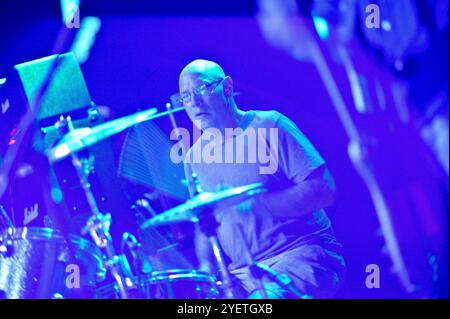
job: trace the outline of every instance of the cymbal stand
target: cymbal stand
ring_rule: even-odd
[[[238,228],[238,232],[242,243],[244,248],[244,257],[247,265],[249,269],[250,275],[257,285],[257,289],[260,293],[263,299],[267,299],[267,294],[263,284],[263,274],[260,268],[257,267],[257,264],[251,253],[248,245],[245,239],[242,227],[240,224],[237,224]]]
[[[218,266],[222,281],[222,286],[225,293],[226,298],[231,299],[235,298],[232,285],[231,277],[226,264],[223,257],[223,253],[217,237],[217,233],[218,223],[215,218],[214,214],[210,213],[204,214],[198,214],[199,218],[198,223],[200,230],[208,239]],[[197,175],[194,173],[192,176],[192,181],[194,188],[194,196],[204,191],[203,190],[197,179]],[[202,210],[206,210],[211,208],[205,207],[207,208],[202,208]]]
[[[122,299],[128,299],[125,277],[118,266],[118,257],[115,251],[109,230],[111,222],[111,216],[109,213],[105,214],[101,213],[99,209],[91,188],[88,178],[90,171],[90,163],[88,158],[79,157],[77,153],[72,153],[71,155],[72,163],[76,170],[79,180],[84,192],[92,214],[82,231],[83,235],[89,232],[96,245],[103,251],[104,251],[108,259],[104,263],[105,268],[110,271],[118,286],[120,295]],[[65,120],[69,130],[70,131],[74,129],[70,116],[67,116]]]
[[[200,217],[198,222],[200,229],[205,235],[208,239],[218,266],[222,281],[222,286],[225,293],[226,298],[231,299],[235,298],[232,285],[231,277],[226,264],[223,257],[223,253],[217,237],[216,232],[218,225],[213,214],[208,213]]]

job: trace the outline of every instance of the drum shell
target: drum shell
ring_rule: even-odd
[[[78,236],[70,235],[70,239],[74,252],[74,260],[70,262],[68,246],[63,238],[56,230],[48,228],[23,228],[10,229],[8,234],[2,234],[3,242],[8,239],[11,245],[9,254],[0,254],[0,290],[7,299],[36,299],[59,298],[94,298],[96,283],[104,278],[105,271],[103,267],[101,254],[97,247],[90,242]]]
[[[146,295],[151,299],[208,299],[217,298],[219,294],[215,277],[205,273],[194,270],[184,269],[173,269],[171,270],[152,272],[146,288]]]
[[[139,277],[135,277],[133,281],[135,288],[130,294],[132,298],[145,299],[213,299],[220,298],[220,290],[217,284],[215,277],[209,274],[190,269],[170,269],[172,270],[157,271]],[[96,298],[101,299],[117,299],[120,297],[118,288],[116,283],[112,283],[97,287]]]

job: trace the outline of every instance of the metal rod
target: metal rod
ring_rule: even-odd
[[[241,224],[237,223],[239,236],[244,249],[244,257],[248,267],[249,267],[249,273],[252,279],[256,282],[258,292],[259,290],[263,299],[267,299],[267,294],[263,284],[262,277],[261,275],[260,277],[260,272],[256,265],[256,262],[252,255],[248,244],[245,238],[243,230]]]
[[[230,299],[234,299],[234,295],[232,285],[231,278],[224,260],[222,254],[218,241],[217,237],[214,235],[212,235],[208,237],[210,243],[213,250],[213,253],[217,261],[219,268],[226,297]]]
[[[72,163],[76,170],[82,188],[84,192],[91,211],[91,218],[89,219],[85,228],[88,230],[96,245],[101,249],[105,251],[109,263],[107,266],[118,285],[119,291],[122,299],[128,299],[128,295],[124,283],[123,276],[117,266],[117,257],[112,244],[112,239],[109,233],[108,227],[104,223],[106,218],[100,211],[90,186],[88,179],[89,170],[87,167],[88,159],[82,159],[75,153],[71,153]],[[67,117],[67,123],[69,131],[74,129],[70,117]]]

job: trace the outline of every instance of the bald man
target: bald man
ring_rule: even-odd
[[[190,178],[192,173],[196,173],[203,190],[213,192],[226,188],[261,182],[268,187],[270,191],[234,207],[216,211],[215,216],[219,224],[217,233],[220,244],[230,261],[229,270],[238,279],[248,298],[258,298],[257,286],[246,267],[244,255],[245,247],[237,233],[239,224],[244,231],[244,237],[255,260],[280,274],[287,274],[300,293],[316,298],[331,298],[342,283],[345,271],[345,262],[341,255],[341,245],[335,238],[330,221],[324,209],[332,204],[334,199],[334,184],[322,157],[292,121],[277,111],[243,111],[238,108],[234,98],[233,81],[216,62],[205,60],[195,60],[184,68],[179,77],[179,98],[191,120],[204,132],[186,154],[185,165],[186,178]],[[202,270],[211,271],[213,265],[207,239],[197,230],[196,243],[197,256]],[[264,284],[267,296],[271,298],[288,298],[295,297],[279,284],[265,279]],[[262,163],[259,151],[261,145],[269,148],[269,152],[276,161],[276,169],[271,171],[260,171],[268,163]],[[219,154],[223,156],[192,161],[196,154]],[[228,156],[233,149],[237,153],[232,155],[232,160],[222,158]],[[237,150],[236,145],[244,145],[246,149]],[[261,130],[266,130],[267,134],[260,134]],[[258,145],[251,145],[256,141]]]

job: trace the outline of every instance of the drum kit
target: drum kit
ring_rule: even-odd
[[[136,298],[149,299],[182,298],[231,298],[242,297],[237,294],[216,235],[218,225],[213,213],[217,209],[234,206],[268,190],[261,184],[250,184],[213,193],[203,192],[194,174],[191,181],[195,191],[192,197],[183,203],[151,218],[140,224],[141,231],[188,221],[198,224],[200,229],[207,237],[219,269],[218,276],[193,269],[171,269],[146,273],[131,266],[125,253],[117,254],[114,248],[112,236],[109,231],[112,220],[111,215],[102,213],[99,208],[88,181],[88,160],[82,157],[79,151],[139,123],[177,112],[183,108],[175,108],[159,113],[154,109],[147,110],[101,124],[92,128],[73,128],[70,117],[61,117],[59,124],[66,128],[65,134],[58,143],[45,152],[50,164],[71,156],[72,164],[77,172],[80,184],[86,196],[91,214],[80,234],[69,234],[60,229],[31,227],[15,227],[2,207],[0,205],[0,298],[37,298],[41,299],[54,298],[116,298],[121,299]],[[140,244],[133,235],[132,245],[128,245],[133,259],[132,265],[136,265],[140,252]],[[261,282],[262,274],[274,275],[262,267],[258,267],[248,251],[247,264],[251,267],[261,270],[255,279]],[[101,285],[108,273],[115,279],[112,283]],[[289,283],[285,281],[281,283],[288,287]],[[261,289],[262,297],[265,292]]]

